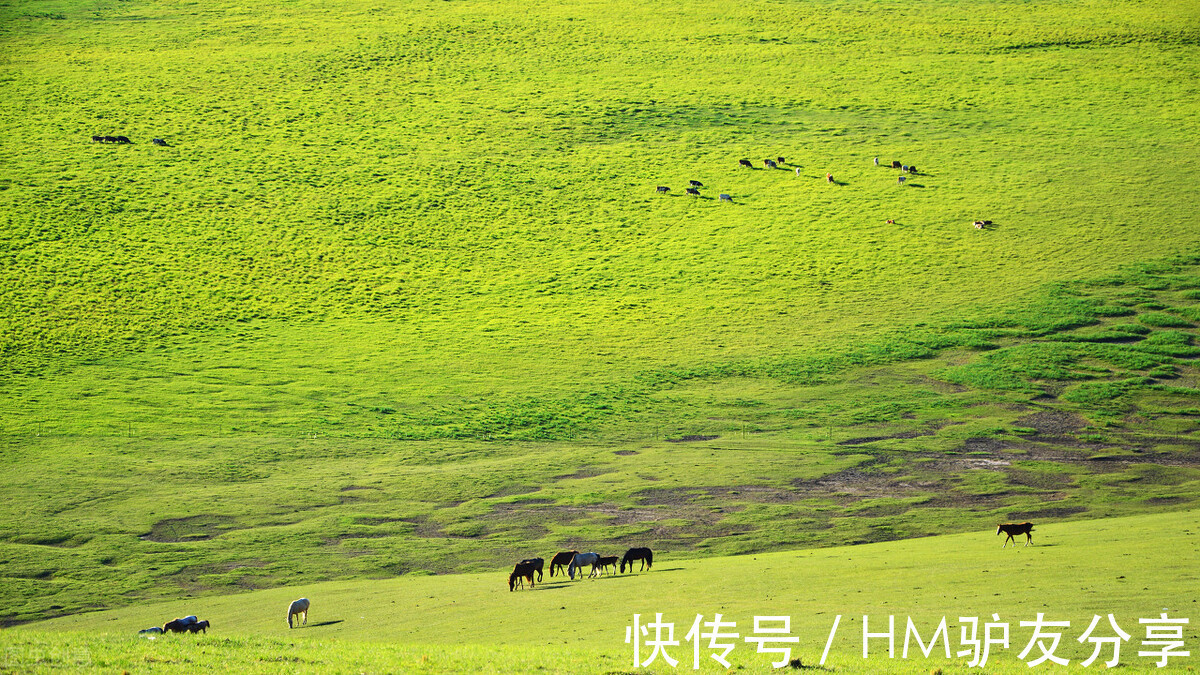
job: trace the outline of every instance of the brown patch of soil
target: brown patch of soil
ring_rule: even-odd
[[[620,450],[614,451],[614,455],[623,456],[635,455],[640,454],[636,451],[632,450]]]
[[[553,480],[579,479],[593,477],[613,472],[613,469],[593,467],[585,467],[571,474],[565,474],[552,477]]]
[[[667,442],[675,443],[686,442],[695,442],[715,440],[720,437],[717,435],[686,435],[676,439],[666,439]]]
[[[1044,410],[1044,411],[1018,418],[1015,422],[1017,426],[1034,428],[1042,436],[1059,437],[1074,433],[1087,426],[1087,421],[1077,414],[1053,410]]]

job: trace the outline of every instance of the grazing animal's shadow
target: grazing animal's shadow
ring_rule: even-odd
[[[323,626],[334,625],[345,621],[340,619],[338,620],[331,620],[319,622],[310,625],[310,627],[319,627]]]
[[[908,187],[915,188],[923,188],[926,187],[922,184],[915,183],[911,182],[907,182],[904,184]]]

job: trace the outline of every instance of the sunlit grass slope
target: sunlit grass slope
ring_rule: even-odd
[[[1197,495],[1196,230],[1188,205],[1197,202],[1197,8],[1190,2],[663,3],[355,2],[269,3],[23,0],[0,4],[0,486],[0,619],[6,624],[102,607],[335,579],[484,569],[561,546],[627,547],[719,554],[886,540],[977,528],[998,518],[1082,518],[1191,507]],[[905,186],[873,157],[918,165]],[[131,136],[131,146],[90,142],[93,134]],[[700,199],[680,194],[688,179],[705,183]],[[760,168],[782,155],[785,170]]]
[[[526,673],[539,666],[555,672],[607,672],[632,666],[632,647],[624,644],[624,630],[637,614],[674,623],[681,648],[669,650],[690,671],[692,650],[683,638],[698,613],[710,622],[718,612],[738,626],[729,631],[752,636],[754,616],[790,616],[791,634],[800,638],[793,655],[809,666],[820,660],[837,614],[842,616],[827,662],[834,672],[927,672],[933,666],[960,673],[969,659],[926,658],[911,641],[907,660],[900,658],[909,617],[925,644],[943,617],[947,620],[952,653],[960,649],[960,616],[1010,623],[1010,648],[993,650],[986,672],[1025,672],[1039,651],[1017,660],[1033,630],[1019,625],[1043,613],[1048,621],[1070,621],[1056,655],[1077,662],[1089,656],[1095,645],[1076,641],[1095,615],[1111,614],[1132,639],[1121,647],[1122,670],[1152,673],[1156,659],[1136,655],[1147,636],[1139,618],[1192,618],[1182,635],[1192,645],[1198,636],[1194,592],[1200,548],[1200,520],[1193,512],[1037,526],[1032,547],[1002,549],[994,530],[843,548],[694,560],[660,556],[651,571],[630,575],[571,581],[548,577],[533,590],[508,591],[503,570],[478,574],[332,583],[122,609],[48,621],[0,633],[10,660],[43,653],[65,661],[77,656],[88,669],[153,662],[155,667],[202,668],[228,664],[271,671],[282,659],[288,669],[446,672],[463,667]],[[152,643],[135,637],[138,630],[189,613],[213,622],[211,634],[167,637]],[[871,641],[871,661],[862,661],[862,616],[868,615],[870,632],[885,632],[889,614],[897,619],[896,659],[889,663],[886,638]],[[312,599],[310,624],[300,630],[288,630],[283,613],[291,599],[302,596]],[[770,658],[742,641],[729,660],[751,672],[767,672]],[[1198,661],[1193,657],[1173,657],[1166,672],[1181,672]],[[660,661],[653,672],[671,672]],[[360,642],[380,643],[366,650]]]

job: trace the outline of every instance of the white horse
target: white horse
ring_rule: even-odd
[[[310,601],[306,598],[301,598],[291,603],[288,610],[287,620],[289,628],[293,628],[293,617],[303,615],[303,624],[306,625],[307,621],[307,616],[310,605]]]
[[[600,556],[596,553],[590,552],[576,554],[568,567],[568,572],[569,576],[573,581],[576,568],[580,570],[580,574],[583,566],[592,565],[592,572],[588,576],[594,576],[597,572]]]

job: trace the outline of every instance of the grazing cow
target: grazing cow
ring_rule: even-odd
[[[784,164],[786,163],[784,157],[777,157],[775,161],[779,164]]]
[[[164,139],[157,138],[152,139],[152,143],[158,146],[162,146],[165,147],[169,145]]]
[[[739,161],[739,165],[749,168],[753,168],[753,164],[747,159],[742,159],[740,160]]]
[[[117,137],[111,136],[104,136],[103,138],[103,142],[110,143],[114,143],[118,142]]]
[[[827,178],[827,183],[835,183],[835,180],[831,173],[827,173],[826,179]]]
[[[880,158],[876,157],[874,159],[874,164],[875,166],[879,166],[879,159]]]
[[[692,187],[703,187],[703,185],[700,181],[694,180],[690,180],[689,183]]]
[[[306,598],[302,598],[294,601],[289,605],[287,619],[289,629],[293,628],[293,617],[302,616],[304,626],[307,622],[307,616],[310,605],[310,601]]]
[[[129,144],[133,142],[130,139],[124,136],[117,136],[114,142],[125,144]]]
[[[700,196],[699,189],[694,187],[689,187],[684,190],[687,194],[695,196]]]
[[[606,569],[611,567],[613,572],[615,573],[619,559],[619,556],[607,556],[599,558],[598,565],[602,574]]]
[[[187,631],[191,633],[204,632],[206,635],[206,629],[211,626],[209,620],[202,620],[188,626]]]
[[[732,198],[729,194],[725,194],[723,193],[719,195],[719,200],[722,201],[727,201],[732,203]]]
[[[895,223],[894,219],[887,219],[886,222],[888,224],[893,224]]]
[[[764,163],[766,167],[773,168],[778,168],[777,164],[774,160],[768,159],[764,159]]]
[[[901,185],[905,183],[906,177],[904,176],[899,176],[898,179],[898,184],[902,184]]]
[[[556,569],[561,573],[568,567],[575,555],[580,552],[573,550],[556,553],[552,559],[550,565],[550,575],[553,579]]]
[[[188,632],[190,626],[198,622],[197,616],[193,615],[175,619],[164,624],[162,628],[164,633],[171,632],[180,632],[178,633]]]
[[[93,135],[91,138],[93,143],[94,142],[104,142],[104,137],[102,136]]]
[[[669,192],[670,188],[666,186],[657,186],[656,188],[656,192],[659,193],[665,193]]]
[[[989,220],[977,220],[973,222],[976,229],[985,229],[993,223]]]
[[[902,167],[902,163],[898,160],[894,160],[891,165],[891,169],[892,168],[898,169]]]
[[[1030,522],[1014,523],[998,524],[997,535],[1004,533],[1008,536],[1002,545],[1002,549],[1007,545],[1008,541],[1013,541],[1015,547],[1014,535],[1025,534],[1027,538],[1026,546],[1031,545],[1033,524]]]
[[[910,165],[907,169],[908,172],[912,174],[917,174],[918,172],[916,167],[912,165]]]

